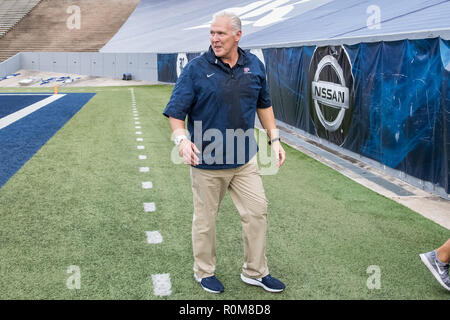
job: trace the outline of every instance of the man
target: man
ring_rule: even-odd
[[[242,35],[240,19],[234,14],[229,12],[222,12],[214,15],[210,30],[211,45],[208,52],[190,62],[186,65],[175,86],[170,100],[163,113],[169,118],[176,144],[185,163],[190,165],[194,207],[192,234],[194,261],[194,277],[207,292],[218,293],[224,291],[223,285],[215,276],[216,259],[215,244],[215,223],[220,203],[228,189],[231,197],[241,217],[244,245],[244,264],[242,269],[241,278],[245,283],[261,287],[270,292],[282,292],[286,286],[280,281],[270,276],[266,256],[266,227],[267,203],[256,159],[256,143],[253,132],[256,112],[263,127],[267,130],[277,161],[278,168],[285,162],[285,152],[281,145],[267,88],[264,66],[254,54],[246,53],[237,46]],[[188,129],[190,137],[186,137],[185,126],[185,117],[188,116]]]
[[[440,247],[432,251],[425,253],[419,255],[422,261],[436,279],[446,290],[450,291],[450,278],[449,274],[450,252],[450,238]]]

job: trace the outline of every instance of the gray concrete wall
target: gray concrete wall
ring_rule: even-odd
[[[131,73],[133,80],[158,81],[157,68],[157,53],[110,53],[88,52],[22,52],[17,55],[7,60],[0,64],[0,77],[13,73],[20,69],[47,71],[63,73],[105,77],[121,79],[124,73]]]
[[[0,64],[0,77],[4,77],[5,76],[16,72],[17,70],[21,69],[21,53],[19,53],[14,56],[8,59],[1,63]]]

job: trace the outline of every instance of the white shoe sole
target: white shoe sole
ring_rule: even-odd
[[[222,292],[223,291],[215,291],[207,288],[202,285],[201,282],[202,279],[196,276],[195,272],[194,274],[194,278],[199,284],[200,282],[201,287],[206,291],[211,293],[218,294]]]
[[[241,280],[246,283],[251,285],[263,287],[262,288],[265,290],[269,292],[273,292],[275,293],[277,292],[281,292],[285,289],[273,289],[266,286],[261,282],[257,280],[250,278],[247,277],[242,274],[241,275]]]
[[[438,281],[446,290],[450,291],[450,287],[449,287],[444,283],[440,277],[440,276],[431,265],[425,254],[421,254],[419,255],[422,261],[432,274]]]

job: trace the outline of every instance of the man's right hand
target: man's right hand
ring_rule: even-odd
[[[195,154],[200,154],[200,152],[194,143],[193,143],[188,139],[184,139],[180,142],[179,147],[179,153],[185,163],[192,166],[195,166],[199,164],[199,159],[197,155]]]

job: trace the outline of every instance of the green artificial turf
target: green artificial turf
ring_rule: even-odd
[[[217,277],[225,284],[226,291],[219,295],[208,294],[194,281],[192,267],[191,225],[193,208],[188,166],[173,164],[170,156],[173,146],[169,121],[161,114],[174,87],[168,86],[134,87],[143,135],[137,136],[132,112],[130,87],[60,89],[60,93],[69,92],[97,92],[95,96],[22,167],[0,190],[0,299],[449,299],[449,294],[437,282],[421,262],[418,254],[436,248],[449,238],[449,231],[409,209],[371,191],[305,155],[285,145],[287,161],[277,174],[263,176],[266,195],[269,201],[267,253],[271,274],[286,283],[286,292],[271,295],[260,288],[246,285],[239,278],[243,257],[241,227],[238,214],[228,194],[224,199],[217,219]],[[172,295],[164,297],[154,296],[151,274],[170,273]],[[71,265],[79,266],[81,274],[81,289],[69,290],[65,282],[72,275],[66,272]],[[371,274],[366,271],[372,265],[379,266],[381,289],[369,289],[366,284]],[[145,232],[159,230],[163,237],[162,244],[147,244]],[[155,202],[156,212],[144,213],[143,202]],[[154,188],[145,190],[140,187],[142,181],[152,181]],[[139,173],[140,166],[150,166],[150,173]],[[138,160],[138,154],[147,154],[148,160]],[[137,150],[136,145],[144,145],[146,150]],[[136,137],[144,137],[144,142],[136,142]],[[2,89],[8,93],[19,89]]]

